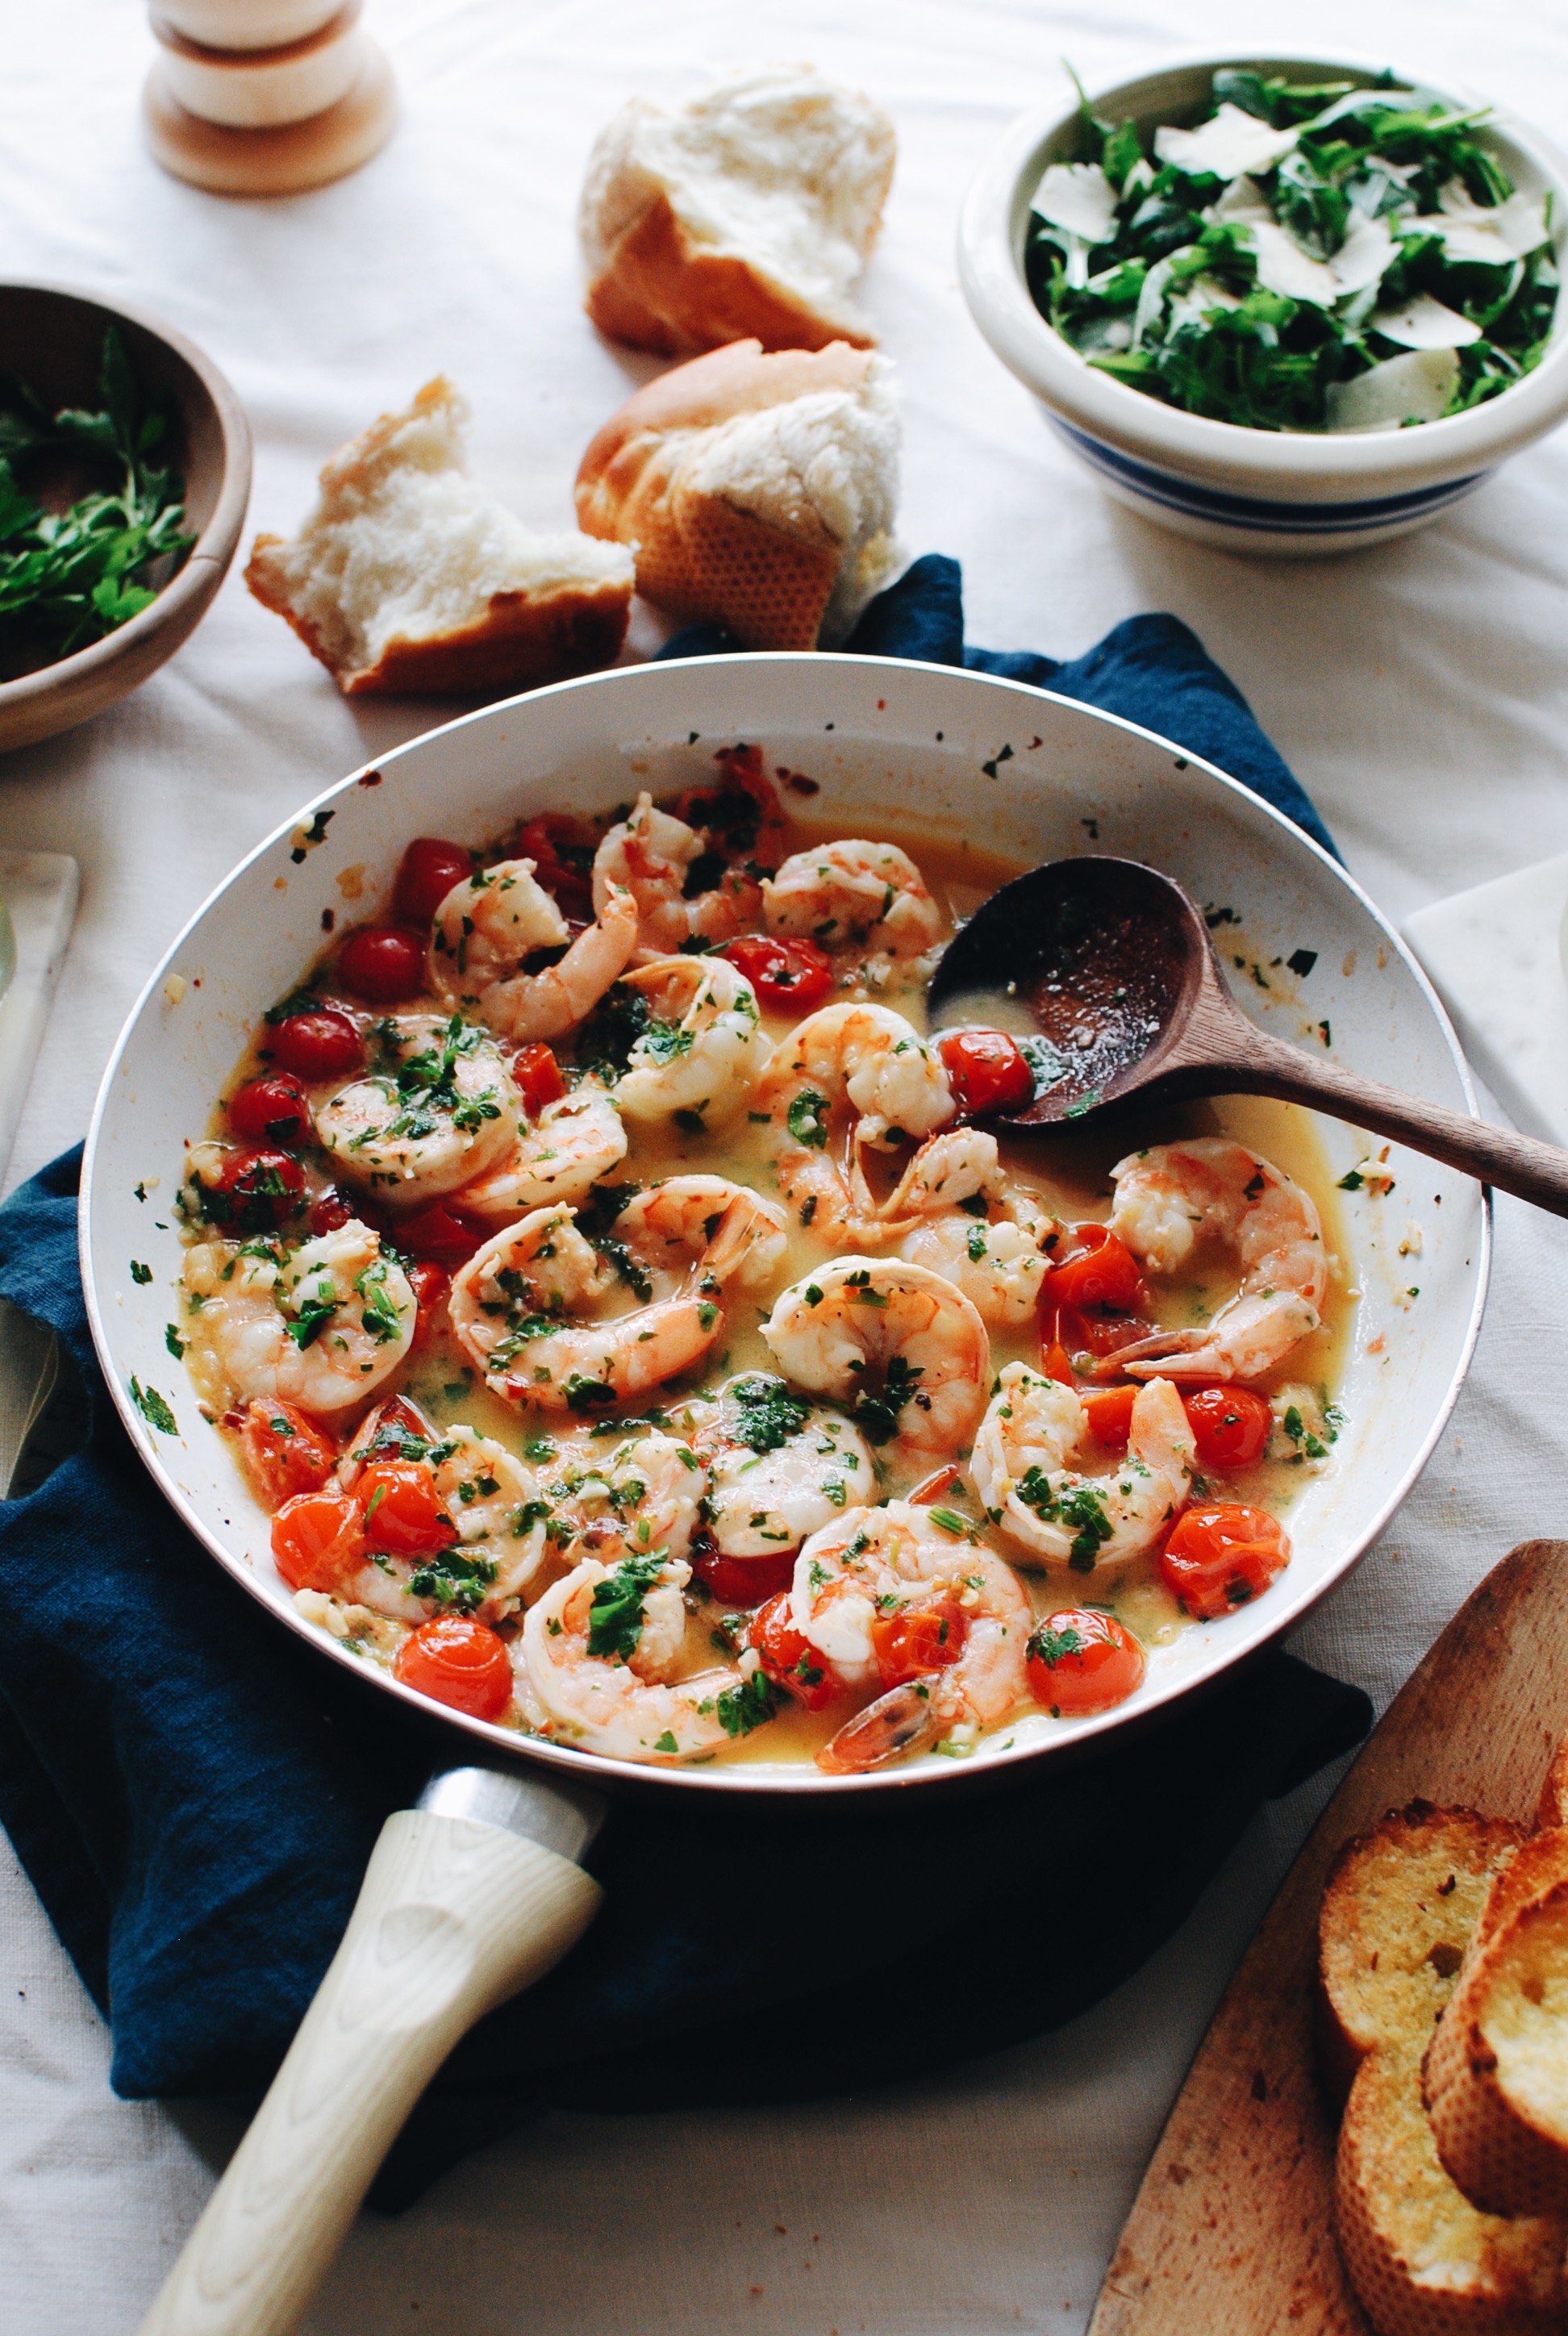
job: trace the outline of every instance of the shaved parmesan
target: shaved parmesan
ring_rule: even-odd
[[[1296,129],[1280,131],[1234,105],[1225,102],[1212,119],[1192,131],[1167,126],[1156,130],[1154,143],[1156,158],[1193,175],[1213,174],[1229,180],[1242,173],[1270,170],[1296,146],[1300,133]]]
[[[1213,277],[1200,275],[1171,297],[1169,308],[1168,331],[1173,334],[1186,324],[1203,321],[1207,313],[1216,308],[1233,310],[1241,306],[1241,297]]]
[[[1034,213],[1093,246],[1115,239],[1117,193],[1098,164],[1053,164],[1046,170],[1030,205]]]
[[[1447,260],[1454,262],[1511,268],[1516,256],[1490,225],[1475,225],[1437,214],[1401,219],[1401,231],[1406,234],[1422,233],[1441,238]]]
[[[1340,288],[1330,264],[1310,257],[1285,230],[1271,220],[1248,221],[1247,235],[1257,261],[1257,281],[1271,291],[1293,299],[1304,300],[1329,307],[1339,295]]]
[[[1508,258],[1524,258],[1547,239],[1548,232],[1544,200],[1517,190],[1500,205],[1489,208],[1475,203],[1462,180],[1449,180],[1439,192],[1440,216],[1410,222],[1427,231],[1444,234],[1452,257],[1461,256],[1455,250],[1455,239],[1463,234],[1501,242]]]
[[[1452,350],[1473,344],[1483,336],[1480,327],[1429,296],[1421,294],[1395,312],[1375,311],[1368,328],[1414,350]]]
[[[1165,258],[1158,262],[1149,270],[1140,292],[1134,325],[1132,346],[1135,349],[1139,347],[1145,333],[1160,315],[1168,284],[1173,273],[1170,258]]]
[[[1350,381],[1329,385],[1326,394],[1328,430],[1338,433],[1396,429],[1407,422],[1431,422],[1443,416],[1459,380],[1458,361],[1451,348],[1425,348],[1383,362]]]
[[[1329,263],[1341,297],[1379,282],[1395,255],[1394,238],[1384,219],[1368,219],[1354,211],[1344,241]]]
[[[1214,220],[1226,223],[1271,222],[1273,216],[1262,190],[1250,175],[1242,174],[1229,184],[1206,215]]]

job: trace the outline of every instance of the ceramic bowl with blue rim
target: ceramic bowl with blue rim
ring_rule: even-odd
[[[1043,404],[1051,424],[1115,499],[1181,534],[1251,555],[1323,556],[1384,541],[1426,523],[1477,487],[1498,464],[1556,426],[1568,412],[1568,294],[1558,296],[1544,350],[1531,369],[1481,404],[1418,422],[1388,414],[1371,420],[1339,408],[1333,426],[1255,426],[1193,412],[1134,384],[1138,361],[1127,362],[1128,338],[1142,328],[1136,310],[1107,329],[1115,370],[1048,323],[1029,286],[1027,251],[1039,239],[1033,209],[1051,166],[1083,164],[1086,151],[1079,107],[1031,112],[1008,131],[972,182],[959,225],[959,265],[968,303],[989,344]],[[1156,134],[1203,122],[1214,111],[1216,73],[1370,89],[1389,73],[1387,61],[1207,58],[1181,63],[1090,95],[1087,106],[1102,123],[1135,122],[1147,155]],[[1473,134],[1512,184],[1514,209],[1543,217],[1558,272],[1568,271],[1568,162],[1537,132],[1479,99],[1394,72],[1395,83],[1476,119]],[[1241,224],[1240,243],[1258,245],[1258,281],[1264,280],[1263,237],[1276,243],[1287,268],[1322,268],[1309,229],[1304,249],[1267,222],[1256,180],[1277,186],[1264,155],[1224,184],[1210,216]],[[1077,254],[1062,236],[1077,282],[1095,286],[1100,226],[1089,216]],[[1404,372],[1438,372],[1459,360],[1415,342]],[[1405,298],[1399,306],[1421,324],[1439,303]],[[1463,198],[1442,226],[1457,235]],[[1071,190],[1093,198],[1098,171]],[[1387,297],[1374,287],[1362,292],[1366,306]]]

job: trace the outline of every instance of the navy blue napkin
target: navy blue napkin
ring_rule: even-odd
[[[493,2014],[458,2049],[411,2119],[372,2197],[392,2209],[544,2101],[605,2110],[777,2100],[903,2079],[1033,2035],[1088,2008],[1136,1970],[1184,1918],[1258,1808],[1359,1741],[1371,1718],[1365,1695],[1276,1652],[1081,1765],[1036,1767],[1000,1785],[956,1774],[947,1792],[800,1807],[648,1796],[617,1806],[592,1854],[607,1903],[581,1944],[539,1988]],[[336,1945],[378,1827],[438,1764],[464,1758],[468,1741],[436,1716],[414,1715],[296,1640],[224,1575],[161,1501],[107,1397],[86,1323],[76,1256],[77,1150],[58,1160],[0,1207],[0,1296],[58,1331],[70,1379],[61,1458],[41,1484],[0,1505],[0,1817],[112,2037],[112,2084],[122,2097],[256,2096],[276,2066]],[[1128,676],[1134,702],[1096,697],[1233,770],[1263,793],[1295,784],[1192,637],[1164,618],[1134,620],[1063,676]],[[957,619],[957,569],[925,561],[929,590],[905,580],[867,614],[901,655],[942,601]],[[962,2020],[932,2016],[931,1973],[963,1968],[978,1953],[1017,1983],[966,1992]],[[1163,656],[1176,676],[1177,719],[1151,696]]]

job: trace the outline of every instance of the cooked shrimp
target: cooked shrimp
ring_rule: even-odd
[[[755,916],[760,896],[755,880],[741,869],[724,870],[716,886],[687,899],[685,891],[695,866],[707,855],[705,833],[654,806],[649,793],[640,793],[628,818],[609,830],[599,846],[592,871],[595,912],[601,917],[615,887],[623,887],[633,895],[638,917],[637,946],[657,955],[678,951],[684,940],[699,936],[714,942],[730,939]]]
[[[669,1677],[681,1659],[687,1631],[682,1591],[691,1573],[688,1565],[656,1552],[609,1568],[589,1558],[546,1592],[529,1611],[521,1639],[522,1665],[550,1733],[610,1757],[665,1765],[706,1757],[724,1747],[741,1728],[726,1698],[743,1688],[745,1675],[734,1666],[714,1667],[676,1682]]]
[[[710,1130],[739,1110],[773,1051],[761,1031],[759,1007],[750,981],[721,958],[660,957],[626,978],[625,986],[639,993],[648,1007],[650,1022],[631,1048],[627,1070],[617,1082],[614,1094],[620,1109],[634,1121],[649,1122],[690,1113]]]
[[[382,1252],[380,1236],[355,1219],[297,1248],[275,1240],[249,1241],[239,1250],[221,1242],[195,1243],[185,1254],[184,1282],[197,1340],[212,1356],[232,1401],[278,1397],[317,1415],[330,1415],[364,1401],[402,1362],[411,1345],[417,1319],[417,1304],[402,1267]]]
[[[798,1386],[853,1405],[856,1416],[873,1445],[892,1442],[907,1452],[950,1455],[968,1445],[984,1406],[990,1343],[977,1309],[941,1275],[918,1264],[848,1255],[783,1291],[761,1331],[784,1374]],[[872,1394],[870,1382],[881,1378],[881,1393]]]
[[[893,959],[914,959],[933,947],[941,936],[942,916],[914,861],[896,845],[849,838],[796,852],[783,861],[775,875],[761,882],[765,914],[770,932],[812,938],[833,950],[849,947],[878,950]]]
[[[828,1007],[806,1017],[779,1047],[754,1092],[751,1108],[768,1116],[781,1190],[786,1201],[818,1240],[852,1248],[883,1241],[909,1230],[911,1220],[892,1220],[872,1196],[861,1157],[862,1148],[888,1149],[907,1139],[920,1139],[952,1117],[955,1104],[945,1069],[906,1018],[880,1005],[846,1003]]]
[[[615,1168],[625,1155],[628,1143],[615,1100],[596,1084],[588,1082],[545,1107],[533,1125],[521,1130],[509,1155],[489,1173],[453,1194],[457,1204],[485,1219],[508,1220],[553,1202],[574,1204],[584,1199],[593,1184]]]
[[[436,910],[428,960],[433,987],[453,1006],[475,1009],[492,1030],[511,1038],[543,1040],[561,1036],[584,1017],[626,967],[637,942],[636,904],[625,889],[607,884],[602,899],[595,892],[596,920],[574,938],[555,900],[534,880],[535,861],[521,859],[499,862],[453,887]],[[533,973],[524,970],[525,960],[536,950],[559,948],[570,941],[559,961]]]
[[[1017,1563],[1064,1563],[1086,1572],[1123,1562],[1150,1549],[1185,1504],[1192,1480],[1193,1440],[1180,1396],[1169,1379],[1155,1379],[1140,1388],[1133,1403],[1126,1457],[1101,1476],[1084,1476],[1070,1465],[1088,1435],[1085,1411],[1076,1391],[1016,1361],[1006,1365],[975,1442],[970,1471],[978,1496],[990,1519],[1018,1545]]]
[[[514,1143],[521,1118],[521,1100],[499,1053],[483,1032],[454,1016],[444,1025],[424,1017],[386,1026],[394,1035],[387,1049],[388,1070],[355,1080],[315,1109],[316,1135],[346,1180],[371,1192],[385,1206],[418,1206],[491,1171]]]
[[[656,1547],[670,1557],[686,1558],[700,1520],[709,1474],[691,1444],[655,1430],[624,1439],[608,1452],[598,1450],[570,1457],[559,1474],[545,1478],[544,1492],[552,1505],[557,1533],[571,1529],[566,1555],[572,1565],[589,1556],[605,1565],[628,1556],[644,1557]]]
[[[484,1244],[454,1278],[449,1311],[457,1337],[495,1390],[509,1400],[583,1414],[639,1397],[701,1360],[724,1330],[723,1294],[726,1281],[754,1280],[775,1265],[785,1243],[782,1214],[775,1205],[718,1177],[677,1178],[636,1197],[616,1220],[610,1233],[645,1303],[631,1313],[589,1322],[567,1319],[601,1304],[617,1284],[618,1267],[599,1256],[564,1206],[535,1211]],[[664,1295],[655,1289],[655,1277],[667,1277]]]
[[[730,1381],[696,1439],[711,1472],[705,1512],[716,1547],[725,1555],[742,1558],[770,1555],[796,1545],[846,1510],[874,1499],[875,1470],[870,1448],[858,1430],[841,1413],[808,1404],[770,1374],[748,1373]]]
[[[880,1694],[818,1754],[818,1764],[833,1773],[857,1773],[881,1765],[956,1728],[977,1731],[1006,1720],[1026,1693],[1027,1642],[1033,1617],[1027,1595],[1008,1565],[967,1535],[950,1531],[926,1508],[894,1501],[852,1512],[809,1539],[799,1552],[790,1597],[793,1625],[844,1685],[862,1691],[881,1683],[878,1629],[909,1611],[936,1607],[942,1615],[937,1660],[930,1669]]]
[[[896,1225],[914,1221],[901,1245],[901,1256],[943,1274],[973,1302],[990,1328],[1016,1327],[1032,1319],[1048,1261],[1043,1249],[1057,1222],[1035,1194],[1014,1184],[1000,1166],[995,1135],[971,1127],[938,1134],[924,1144],[881,1208],[884,1219]]]
[[[548,1510],[534,1475],[503,1446],[466,1426],[453,1425],[424,1446],[401,1438],[399,1452],[404,1460],[421,1459],[429,1467],[451,1531],[451,1548],[431,1555],[412,1558],[376,1551],[374,1510],[366,1516],[366,1543],[371,1554],[337,1589],[339,1598],[411,1626],[444,1612],[472,1613],[491,1625],[510,1619],[544,1582],[552,1552],[546,1524]]]
[[[1186,1265],[1202,1240],[1213,1235],[1233,1247],[1243,1271],[1240,1289],[1203,1329],[1156,1332],[1106,1358],[1099,1368],[1105,1375],[1207,1381],[1249,1380],[1268,1373],[1320,1325],[1327,1289],[1328,1265],[1317,1209],[1309,1193],[1269,1161],[1228,1138],[1204,1138],[1129,1154],[1112,1170],[1115,1196],[1110,1227],[1152,1272],[1167,1276]]]

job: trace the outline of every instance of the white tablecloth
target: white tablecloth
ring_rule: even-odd
[[[963,559],[971,639],[1074,656],[1133,611],[1174,609],[1236,679],[1339,836],[1352,869],[1396,920],[1428,900],[1568,847],[1563,640],[1568,561],[1568,435],[1524,456],[1437,527],[1405,542],[1327,565],[1253,565],[1183,543],[1116,510],[1071,462],[968,321],[951,255],[956,207],[986,143],[1017,110],[1060,92],[1065,54],[1092,83],[1183,44],[1223,52],[1304,39],[1480,87],[1551,129],[1568,103],[1568,52],[1546,8],[1477,9],[1458,0],[1320,0],[1310,18],[1244,0],[1150,0],[1131,13],[1015,0],[754,0],[743,12],[711,0],[370,0],[402,82],[406,119],[385,155],[344,185],[269,207],[213,200],[161,175],[141,148],[136,101],[151,44],[133,0],[56,0],[8,11],[0,86],[0,268],[141,300],[200,340],[238,385],[258,436],[253,526],[291,528],[325,453],[440,368],[472,395],[478,464],[531,522],[567,524],[574,465],[591,431],[648,366],[600,343],[581,315],[571,218],[589,141],[628,93],[679,99],[710,66],[801,55],[876,93],[898,121],[901,165],[865,302],[905,383],[905,535]],[[363,2220],[308,2324],[320,2336],[405,2329],[677,2336],[1080,2329],[1148,2150],[1217,1995],[1322,1788],[1266,1815],[1173,1945],[1092,2017],[1028,2049],[887,2095],[749,2115],[549,2118],[461,2167],[399,2223]],[[10,1173],[15,1182],[83,1132],[104,1056],[147,968],[239,854],[322,784],[441,716],[423,704],[351,706],[234,575],[193,641],[139,694],[87,728],[0,763],[0,843],[74,852],[83,870],[82,916]],[[119,2104],[106,2088],[107,2037],[6,1849],[0,1893],[0,2242],[5,2324],[19,2336],[119,2336],[135,2327],[236,2133],[223,2115]],[[1568,1234],[1504,1202],[1491,1309],[1468,1389],[1437,1456],[1386,1541],[1300,1635],[1300,1650],[1387,1698],[1479,1575],[1518,1537],[1568,1527],[1562,1358]],[[972,1987],[1028,1987],[1027,1967],[995,1969],[979,1934],[962,1971],[932,1970],[933,2001],[957,2019]]]

